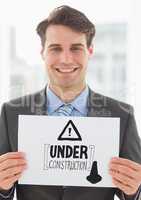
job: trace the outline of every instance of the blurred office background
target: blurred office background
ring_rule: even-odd
[[[89,63],[87,78],[87,81],[91,88],[96,91],[133,105],[134,107],[139,133],[141,136],[141,99],[140,86],[141,82],[140,73],[140,55],[141,37],[140,14],[140,1],[132,0],[121,0],[115,1],[109,0],[105,1],[99,0],[89,0],[85,1],[77,0],[58,0],[22,1],[0,1],[0,106],[6,101],[41,89],[45,86],[47,79],[43,63],[40,56],[40,51],[41,49],[39,37],[37,35],[35,30],[37,25],[42,19],[46,18],[51,10],[56,7],[65,4],[69,5],[78,9],[85,13],[96,25],[96,36],[94,40],[94,54]]]

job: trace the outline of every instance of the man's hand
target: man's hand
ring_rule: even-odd
[[[137,191],[141,183],[141,165],[137,163],[130,160],[116,157],[114,157],[113,159],[112,157],[109,167],[109,172],[112,177],[113,182],[115,186],[116,186],[121,190],[127,195],[134,195]]]
[[[14,184],[21,176],[24,169],[25,171],[26,167],[26,162],[25,158],[24,153],[20,152],[10,152],[5,154],[4,154],[0,156],[0,189],[3,190],[9,190]]]

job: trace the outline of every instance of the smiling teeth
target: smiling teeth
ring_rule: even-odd
[[[72,72],[76,69],[73,68],[71,69],[56,69],[60,72],[66,73],[69,72],[67,73]]]

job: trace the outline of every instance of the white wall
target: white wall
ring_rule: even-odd
[[[8,100],[8,96],[9,80],[10,77],[9,74],[10,61],[8,51],[9,53],[9,42],[8,40],[9,36],[8,38],[9,33],[8,28],[4,26],[1,26],[0,29],[0,106],[2,103],[3,102]]]
[[[130,13],[129,28],[129,37],[128,41],[129,45],[128,48],[129,56],[128,54],[129,75],[130,83],[131,88],[130,89],[129,96],[131,104],[133,104],[135,109],[135,114],[137,122],[139,133],[141,137],[141,90],[140,92],[141,84],[141,43],[141,24],[140,22],[141,14],[140,10],[141,6],[141,1],[135,0],[136,1],[132,1],[132,8]]]

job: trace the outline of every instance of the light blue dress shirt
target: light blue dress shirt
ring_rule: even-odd
[[[74,108],[70,116],[87,116],[88,109],[87,107],[87,103],[89,92],[88,86],[79,94],[81,95],[77,96],[72,102],[68,103],[71,104]],[[48,86],[47,88],[47,114],[53,116],[58,116],[57,109],[58,111],[58,108],[64,104],[65,104]]]

